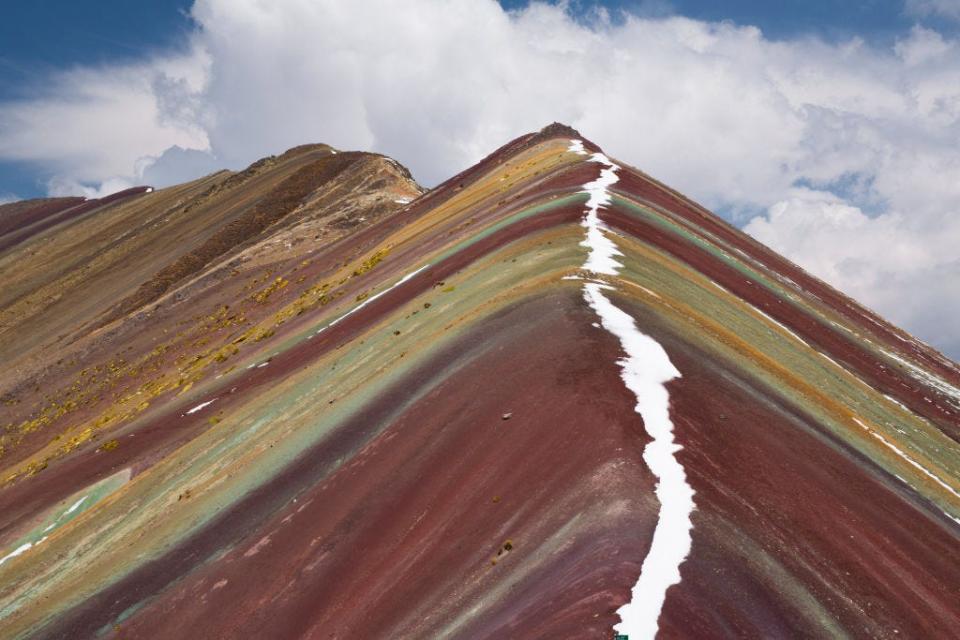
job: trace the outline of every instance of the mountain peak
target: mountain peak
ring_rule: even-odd
[[[583,136],[575,129],[565,124],[557,122],[554,122],[540,129],[537,135],[542,139],[557,137],[577,138],[582,140]]]
[[[676,192],[603,154],[573,128],[556,122],[511,142],[426,194],[402,166],[382,156],[311,145],[190,183],[102,202],[46,201],[16,208],[22,226],[0,229],[0,263],[10,265],[0,297],[0,395],[5,411],[0,451],[0,552],[2,637],[89,637],[120,624],[130,637],[219,637],[243,630],[248,637],[610,637],[691,637],[730,633],[755,637],[936,636],[957,627],[956,594],[960,552],[960,367]]]

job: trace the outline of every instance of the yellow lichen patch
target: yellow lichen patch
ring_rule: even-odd
[[[28,464],[24,470],[24,475],[28,476],[32,476],[47,468],[48,464],[46,461],[36,461]],[[16,474],[12,477],[16,478]]]
[[[386,256],[390,251],[386,249],[381,249],[376,251],[368,258],[361,263],[358,267],[353,270],[352,275],[359,276],[368,272],[377,266]]]
[[[292,317],[300,315],[306,311],[313,308],[319,304],[322,306],[328,304],[332,298],[325,293],[332,287],[329,283],[321,283],[310,287],[303,292],[290,304],[278,311],[274,316],[275,325],[283,324],[287,320]],[[244,335],[237,340],[243,340],[254,335],[257,331],[251,331]]]
[[[150,351],[130,364],[122,357],[83,369],[69,386],[45,399],[47,404],[19,424],[10,424],[6,430],[11,435],[0,444],[0,457],[19,445],[27,434],[49,426],[64,416],[79,409],[99,405],[104,398],[114,398],[108,405],[98,407],[94,415],[82,424],[70,424],[48,445],[20,463],[21,467],[6,479],[11,481],[23,475],[27,464],[37,466],[71,451],[102,430],[112,428],[146,410],[151,399],[172,390],[187,393],[204,375],[204,370],[212,363],[221,363],[238,354],[242,343],[262,341],[274,335],[278,326],[312,308],[325,305],[343,295],[342,291],[331,292],[331,283],[318,283],[309,287],[272,317],[248,328],[239,335],[210,335],[233,326],[250,324],[242,313],[231,312],[229,305],[221,305],[208,315],[200,314],[179,324],[191,325],[172,336],[172,342],[153,346]],[[347,275],[341,282],[374,269],[388,253],[388,249],[378,249],[360,263],[343,264]],[[288,286],[288,280],[265,273],[259,281],[271,283],[251,298],[258,303],[264,303],[276,292]],[[179,369],[173,375],[163,371],[172,361]],[[137,387],[118,390],[119,385],[126,386],[131,379],[138,380]],[[186,351],[187,345],[204,349],[192,355]],[[67,438],[65,446],[55,447],[54,441],[62,442]],[[81,435],[68,436],[78,428]],[[156,375],[144,380],[151,373]]]
[[[213,356],[213,360],[216,362],[223,362],[239,352],[239,347],[232,343],[229,343],[218,350]]]
[[[275,330],[272,328],[259,328],[253,337],[253,341],[258,342],[271,337],[275,334]]]
[[[284,288],[289,284],[289,281],[283,278],[278,276],[272,283],[251,297],[251,299],[259,304],[263,304],[267,302],[271,295]]]
[[[69,439],[62,445],[61,445],[59,450],[62,455],[75,449],[87,441],[94,437],[94,429],[91,427],[87,427]]]

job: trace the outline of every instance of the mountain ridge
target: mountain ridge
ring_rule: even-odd
[[[958,569],[941,563],[959,548],[960,373],[954,364],[661,183],[614,159],[566,125],[555,124],[510,142],[426,194],[392,159],[373,160],[354,185],[338,173],[284,203],[280,216],[152,299],[83,334],[119,298],[200,240],[158,251],[147,234],[135,276],[118,283],[112,256],[89,288],[112,287],[81,316],[60,317],[44,299],[66,276],[24,274],[20,290],[42,283],[32,312],[13,327],[35,337],[7,342],[18,363],[34,360],[38,378],[10,372],[0,378],[6,410],[0,495],[0,565],[4,636],[85,637],[118,623],[124,635],[175,637],[182,634],[377,637],[608,637],[633,595],[666,504],[646,455],[653,428],[627,381],[631,337],[610,332],[598,295],[630,326],[661,347],[680,376],[663,381],[679,465],[694,492],[689,547],[651,620],[663,635],[708,637],[843,633],[855,636],[937,635],[960,621],[950,594],[960,583]],[[272,194],[320,146],[302,149],[192,210],[207,239]],[[217,174],[102,211],[89,222],[101,247],[134,218],[158,221],[229,177]],[[50,264],[69,247],[54,227],[1,254],[0,265],[33,250]],[[80,333],[70,349],[49,340],[70,326]]]

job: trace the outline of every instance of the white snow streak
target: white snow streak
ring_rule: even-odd
[[[771,323],[779,327],[797,341],[807,346],[809,346],[807,342],[800,337],[793,331],[780,322],[776,320],[759,308],[754,307],[754,310],[764,317],[767,320]]]
[[[357,312],[380,297],[384,295],[412,278],[431,265],[427,264],[414,271],[407,274],[394,284],[383,291],[379,293],[369,297],[356,307],[332,321],[327,325],[316,331],[313,335],[316,335],[335,325],[351,315]]]
[[[55,521],[46,527],[42,533],[46,533],[58,526],[63,519],[75,511],[88,499],[89,495],[85,495],[76,501],[72,506],[57,517]]]
[[[0,565],[4,564],[9,559],[19,556],[32,548],[39,545],[47,539],[47,535],[33,543],[29,542],[24,543],[12,552],[0,559]]]
[[[584,148],[582,140],[571,140],[571,141],[567,151],[575,153],[579,155],[587,155],[587,152]]]
[[[608,165],[602,170],[599,179],[585,185],[585,190],[590,196],[587,203],[587,211],[581,226],[585,226],[587,238],[580,244],[590,249],[587,261],[582,268],[595,273],[615,275],[621,265],[615,260],[616,256],[622,255],[613,242],[605,233],[606,225],[599,220],[598,213],[599,207],[610,203],[610,195],[607,188],[618,180],[616,173],[616,167],[602,154],[597,153],[591,156],[591,160]]]
[[[948,398],[948,402],[958,408],[960,408],[960,389],[954,386],[940,377],[918,366],[906,359],[891,351],[881,349],[883,353],[897,362],[905,366],[912,377],[919,382],[924,383],[936,389]]]
[[[852,418],[864,429],[871,435],[878,440],[908,463],[919,470],[956,497],[960,498],[960,493],[955,489],[944,481],[938,476],[914,460],[902,450],[879,433],[871,428],[857,417]]]
[[[197,412],[208,406],[217,400],[215,398],[213,399],[199,404],[187,411],[186,411],[185,415],[189,415]]]
[[[653,339],[639,331],[632,317],[615,306],[602,292],[610,286],[595,282],[585,282],[584,297],[600,318],[603,328],[618,338],[626,356],[618,362],[625,385],[637,398],[636,411],[643,419],[645,429],[652,439],[643,452],[644,461],[658,480],[656,494],[661,506],[651,546],[642,566],[639,578],[632,590],[631,602],[618,609],[622,622],[614,626],[617,632],[635,638],[654,638],[658,629],[658,621],[668,587],[681,581],[679,567],[690,552],[694,490],[687,482],[685,471],[674,455],[681,447],[673,440],[673,427],[669,414],[669,396],[665,383],[680,376],[663,347]],[[594,153],[590,160],[605,165],[599,178],[584,187],[589,196],[582,225],[586,228],[586,240],[581,244],[590,250],[583,268],[595,274],[616,275],[622,266],[615,258],[622,254],[608,236],[606,226],[599,220],[598,209],[611,201],[608,187],[618,180],[616,165],[601,153]],[[586,156],[582,141],[571,141],[569,151]]]
[[[64,516],[71,514],[75,511],[87,500],[89,496],[85,495],[76,501],[69,509],[65,511]]]
[[[27,542],[22,545],[9,554],[0,559],[0,565],[1,565],[11,558],[16,557],[27,551],[34,546],[33,543]]]
[[[903,410],[907,412],[912,414],[913,412],[909,409],[902,403],[893,397],[889,395],[884,394],[884,397],[889,401],[900,407]]]

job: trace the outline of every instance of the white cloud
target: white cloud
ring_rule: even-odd
[[[563,6],[536,5],[508,14],[493,0],[343,2],[339,0],[197,0],[191,12],[198,26],[188,51],[127,67],[71,71],[51,81],[52,91],[28,103],[0,105],[0,158],[39,161],[58,173],[52,190],[101,190],[138,181],[179,181],[218,166],[236,167],[303,142],[322,141],[343,148],[380,150],[407,164],[424,184],[434,184],[473,163],[509,138],[556,120],[572,124],[614,156],[635,165],[713,207],[739,214],[741,223],[762,211],[770,216],[747,226],[792,258],[958,357],[960,343],[938,319],[960,312],[952,265],[956,227],[950,222],[960,211],[960,49],[956,40],[917,26],[889,48],[876,48],[856,39],[834,43],[811,38],[771,41],[754,27],[630,15],[613,21],[602,10],[574,20]],[[825,226],[861,224],[846,242],[789,240],[791,226],[817,222]],[[881,266],[869,256],[890,253],[891,242],[903,256],[883,284],[866,272]],[[898,300],[908,300],[919,310],[908,315]],[[937,273],[940,281],[920,287],[927,274]]]
[[[192,85],[195,94],[203,81],[204,57],[196,52],[185,56],[148,61],[141,64],[112,67],[74,69],[48,79],[43,90],[33,98],[0,105],[0,159],[40,164],[55,174],[49,186],[52,195],[75,193],[86,195],[101,193],[106,188],[130,186],[137,177],[137,165],[145,156],[158,155],[173,144],[189,147],[206,147],[206,133],[196,120],[177,120],[175,111],[164,113],[161,89],[171,84]]]
[[[856,298],[866,302],[894,322],[926,337],[947,353],[960,354],[960,323],[954,321],[960,298],[960,219],[956,214],[926,217],[920,216],[909,217],[899,212],[889,212],[871,218],[858,208],[829,193],[799,189],[771,207],[766,216],[752,219],[744,230],[778,252],[798,258],[806,269]]]
[[[910,36],[897,42],[894,47],[896,54],[909,66],[914,66],[944,59],[948,54],[955,53],[956,48],[954,44],[946,41],[938,32],[915,25],[911,31]]]
[[[918,17],[936,16],[956,20],[960,20],[960,0],[906,0],[905,6],[906,12],[910,15]]]
[[[0,205],[6,204],[18,201],[20,198],[12,193],[8,193],[0,192]]]

